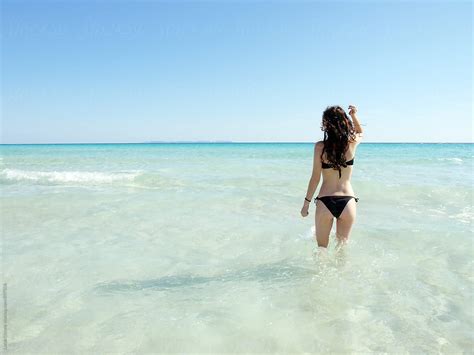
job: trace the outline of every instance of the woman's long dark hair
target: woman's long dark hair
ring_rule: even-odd
[[[349,117],[341,106],[328,106],[323,113],[322,122],[322,128],[324,132],[324,147],[321,156],[321,160],[324,153],[326,152],[326,160],[332,165],[334,170],[338,170],[341,175],[341,166],[346,167],[346,163],[345,153],[347,150],[350,141],[354,141],[356,138],[353,124]]]

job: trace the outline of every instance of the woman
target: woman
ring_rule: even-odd
[[[336,218],[336,236],[339,243],[346,243],[356,217],[356,203],[358,199],[354,194],[350,181],[352,172],[356,148],[363,138],[363,131],[356,115],[357,109],[354,105],[349,105],[349,113],[353,122],[340,106],[327,107],[323,114],[321,128],[324,132],[324,140],[316,143],[314,149],[313,168],[301,214],[305,218],[308,214],[309,205],[319,183],[322,173],[323,181],[318,196],[314,201],[316,205],[315,221],[316,227],[316,238],[318,247],[327,248],[334,218]]]

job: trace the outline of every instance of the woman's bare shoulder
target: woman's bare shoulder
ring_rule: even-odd
[[[323,141],[320,141],[316,142],[314,147],[316,151],[317,150],[322,150],[323,146],[324,148],[324,143]]]

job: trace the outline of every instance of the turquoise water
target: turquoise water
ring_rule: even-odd
[[[473,144],[360,144],[356,154],[352,184],[359,201],[356,221],[349,244],[341,251],[336,252],[333,228],[327,256],[317,252],[312,232],[314,225],[314,203],[307,218],[299,216],[312,167],[312,144],[218,144],[5,145],[1,146],[2,165],[0,170],[3,280],[8,286],[8,348],[12,353],[207,352],[353,353],[357,352],[442,353],[469,353],[473,345]]]

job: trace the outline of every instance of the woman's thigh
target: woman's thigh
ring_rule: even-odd
[[[347,204],[339,217],[336,222],[336,235],[339,240],[347,240],[349,237],[354,223],[356,219],[356,201],[352,198]]]
[[[333,225],[333,216],[327,207],[318,199],[316,204],[315,221],[315,227],[316,239],[318,243],[318,246],[322,246],[326,247],[328,246],[330,233]]]

